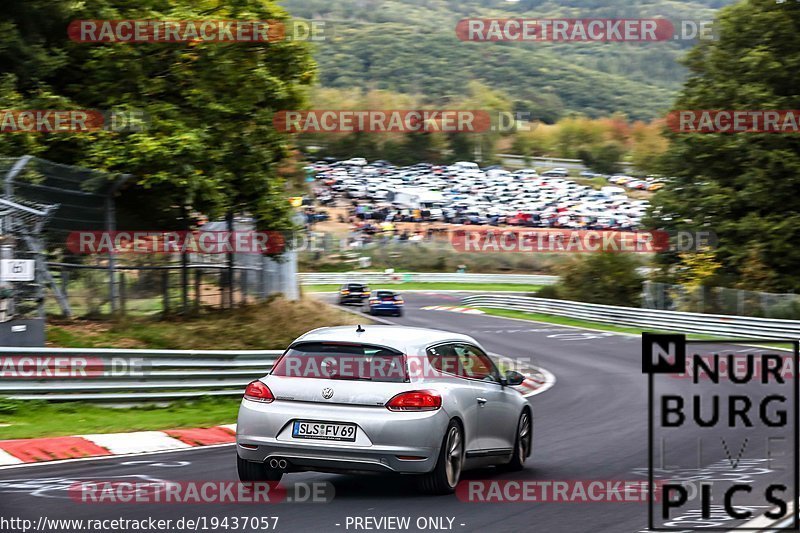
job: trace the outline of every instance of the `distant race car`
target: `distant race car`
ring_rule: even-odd
[[[360,304],[370,295],[370,290],[367,285],[359,283],[345,283],[340,287],[339,291],[338,304],[343,305],[350,303],[356,303]]]
[[[394,315],[399,317],[403,315],[403,311],[404,301],[401,295],[390,290],[373,290],[369,296],[367,302],[366,309],[371,315],[386,314]]]
[[[266,376],[248,384],[240,407],[237,426],[237,469],[241,481],[279,481],[285,473],[308,471],[402,473],[416,476],[421,490],[430,493],[453,493],[463,470],[494,465],[514,471],[521,470],[532,449],[533,420],[530,402],[511,386],[521,384],[525,376],[512,370],[503,374],[477,342],[468,336],[423,328],[366,325],[314,329],[293,342]]]

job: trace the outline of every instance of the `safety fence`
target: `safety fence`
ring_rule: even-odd
[[[643,288],[642,306],[647,308],[679,311],[785,319],[800,319],[800,295],[792,293],[771,293],[723,287],[703,286],[689,286],[646,281]]]
[[[70,316],[91,317],[111,315],[140,315],[182,313],[197,313],[206,309],[226,309],[262,301],[271,295],[279,293],[292,300],[297,299],[299,294],[295,274],[294,254],[288,254],[290,260],[281,262],[262,256],[247,257],[234,265],[221,262],[146,264],[138,265],[124,264],[115,266],[111,273],[106,265],[89,264],[47,263],[48,267],[64,301],[68,304]],[[48,314],[65,314],[55,300],[49,300],[45,307]]]
[[[622,326],[630,326],[652,331],[654,330],[706,334],[741,338],[790,339],[800,339],[800,321],[671,311],[613,306],[570,301],[498,294],[492,294],[467,296],[460,301],[468,306],[490,308],[554,315]]]
[[[312,273],[298,273],[301,285],[332,284],[338,284],[350,282],[375,283],[407,283],[411,282],[420,283],[484,283],[534,285],[554,285],[558,280],[558,276],[540,275],[512,274],[447,273],[428,273],[408,272],[396,273],[374,272],[356,272]]]
[[[248,383],[267,374],[283,351],[277,350],[159,350],[125,349],[29,348],[0,348],[0,397],[15,400],[70,401],[123,403],[169,400],[185,400],[206,396],[240,396]],[[520,371],[527,377],[521,386],[514,387],[527,397],[542,392],[553,385],[555,378],[548,372],[532,366],[521,366],[513,358],[492,354],[500,367]]]
[[[133,401],[186,399],[203,396],[239,396],[249,382],[265,375],[282,351],[278,350],[171,350],[38,348],[0,348],[0,358],[3,362],[0,383],[0,397],[22,400],[68,401],[72,400],[97,402],[108,401],[128,402]]]

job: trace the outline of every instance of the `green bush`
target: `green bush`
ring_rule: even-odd
[[[773,306],[769,307],[765,314],[767,318],[795,320],[800,319],[800,302],[794,301],[783,302]]]
[[[556,299],[560,298],[559,290],[557,285],[545,285],[534,294],[533,296],[541,298]]]
[[[589,255],[583,258],[577,259],[563,266],[560,273],[561,278],[557,291],[563,299],[593,303],[637,307],[640,303],[643,279],[636,270],[639,265],[638,260],[629,254],[619,253],[600,253]]]

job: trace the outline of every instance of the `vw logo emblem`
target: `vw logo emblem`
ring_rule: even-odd
[[[327,387],[322,390],[322,395],[324,399],[330,399],[334,394],[334,392],[332,388]]]

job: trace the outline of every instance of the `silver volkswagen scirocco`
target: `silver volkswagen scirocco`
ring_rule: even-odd
[[[430,493],[453,493],[463,470],[492,465],[520,471],[531,452],[533,423],[531,404],[512,386],[520,384],[525,376],[513,371],[502,374],[483,348],[470,336],[429,329],[394,326],[347,326],[315,329],[294,341],[265,377],[248,384],[239,410],[237,430],[237,462],[239,478],[244,481],[278,481],[286,473],[305,471],[336,472],[390,472],[417,475],[421,489]]]

